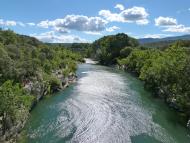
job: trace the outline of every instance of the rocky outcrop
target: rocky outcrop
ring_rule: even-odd
[[[7,128],[4,134],[2,134],[2,129],[0,132],[0,142],[3,143],[15,143],[20,135],[21,132],[24,127],[24,126],[29,115],[28,111],[24,110],[23,110],[19,112],[22,112],[22,118],[21,118],[14,123],[13,123],[11,119],[9,118],[6,119],[7,127]]]
[[[43,98],[43,96],[47,95],[48,93],[47,91],[48,87],[46,83],[44,82],[34,81],[28,80],[28,81],[24,86],[23,88],[29,93],[32,95],[36,96],[36,100],[38,101]]]
[[[59,78],[60,84],[61,85],[57,88],[60,88],[62,90],[69,86],[70,84],[76,82],[77,77],[75,73],[72,73],[72,72],[67,75],[69,76],[64,76],[60,70],[57,70],[53,72],[53,74],[58,80]]]

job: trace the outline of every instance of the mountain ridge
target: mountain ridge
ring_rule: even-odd
[[[140,44],[144,44],[158,42],[168,41],[183,40],[190,40],[190,34],[185,34],[187,35],[178,36],[174,36],[162,38],[142,38],[138,39],[138,40]]]

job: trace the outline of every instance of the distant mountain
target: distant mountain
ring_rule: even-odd
[[[138,40],[140,44],[144,44],[158,42],[169,41],[184,40],[190,40],[190,35],[184,35],[182,36],[169,37],[163,38],[144,38],[138,39]]]

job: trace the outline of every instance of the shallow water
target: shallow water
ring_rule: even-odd
[[[33,143],[62,143],[66,142],[77,143],[162,143],[190,143],[190,137],[188,131],[178,123],[176,114],[164,104],[157,99],[152,98],[149,92],[145,91],[141,82],[129,74],[109,68],[101,66],[88,64],[83,64],[79,66],[77,73],[79,78],[77,82],[64,91],[46,99],[42,100],[32,112],[29,120],[26,126],[27,138],[26,142]]]

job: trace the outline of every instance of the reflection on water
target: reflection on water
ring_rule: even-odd
[[[188,132],[181,126],[166,120],[167,116],[173,116],[173,112],[170,112],[166,107],[150,98],[150,94],[143,89],[143,85],[137,80],[130,75],[101,66],[86,64],[79,65],[78,74],[78,82],[61,93],[57,95],[42,101],[32,112],[31,117],[28,122],[26,128],[28,136],[27,142],[36,143],[62,143],[66,142],[77,143],[150,143],[155,143],[186,143],[190,140],[187,136]],[[157,123],[152,119],[157,118]],[[160,109],[162,112],[159,113]]]

